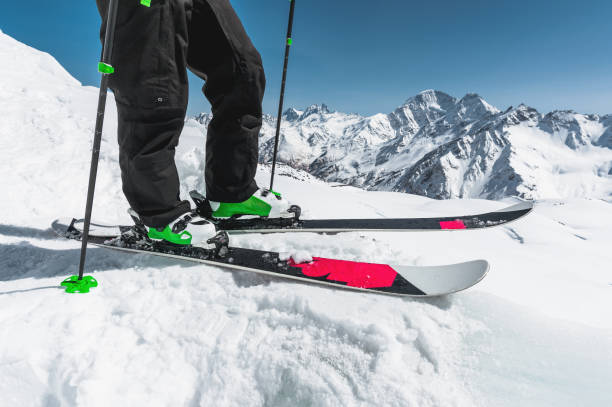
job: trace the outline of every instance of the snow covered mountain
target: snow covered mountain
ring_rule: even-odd
[[[215,267],[94,248],[88,249],[86,271],[101,283],[88,295],[67,295],[58,283],[78,270],[80,243],[57,238],[48,227],[55,218],[83,215],[99,89],[82,86],[51,57],[0,33],[0,226],[0,407],[9,406],[345,406],[612,406],[612,338],[611,253],[612,205],[605,201],[584,199],[539,201],[533,214],[515,224],[475,233],[369,233],[232,236],[232,246],[287,252],[303,251],[323,257],[399,264],[434,265],[486,257],[491,262],[491,272],[477,287],[458,295],[416,300],[344,291]],[[511,203],[474,199],[441,201],[404,193],[373,191],[330,185],[301,171],[282,165],[276,183],[289,199],[303,206],[305,218],[433,216],[499,209]],[[120,181],[114,100],[109,94],[93,213],[98,222],[129,223]],[[200,122],[188,120],[176,155],[184,196],[189,189],[202,187],[204,140]],[[439,102],[440,109],[415,116],[397,111],[396,118],[406,124],[407,139],[419,133],[414,123],[433,122],[447,104]],[[340,115],[320,108],[311,109],[313,117],[329,117],[329,126],[343,124]],[[389,144],[384,134],[365,130],[360,135],[370,143]],[[381,128],[382,118],[364,123],[355,115],[354,126]],[[260,165],[257,181],[265,185],[270,171]],[[597,138],[598,144],[610,139],[608,135]]]
[[[373,190],[407,192],[439,199],[477,197],[492,199],[514,196],[531,199],[538,198],[589,197],[608,198],[612,196],[612,116],[585,115],[567,111],[556,111],[543,115],[525,105],[500,111],[475,94],[468,94],[459,100],[440,91],[427,90],[409,99],[392,113],[365,117],[332,111],[325,105],[313,105],[302,111],[291,108],[284,112],[279,150],[279,160],[328,181],[338,182]],[[266,115],[261,133],[260,148],[260,162],[269,162],[272,158],[276,119]],[[203,114],[197,120],[206,124],[211,115]]]

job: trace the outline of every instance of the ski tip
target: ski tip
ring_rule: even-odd
[[[479,269],[479,273],[483,276],[487,274],[490,269],[490,264],[487,260],[481,259],[477,259],[479,260],[472,260],[465,263],[469,263],[473,265],[475,269]]]
[[[525,201],[500,209],[494,212],[508,212],[527,211],[531,211],[534,207],[534,202],[532,201]]]
[[[460,263],[438,266],[392,266],[403,278],[409,281],[417,288],[423,292],[428,297],[445,295],[464,290],[473,286],[482,280],[486,275],[491,267],[486,260],[479,259]]]

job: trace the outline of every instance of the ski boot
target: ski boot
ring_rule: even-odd
[[[108,243],[122,247],[136,246],[137,247],[171,246],[176,247],[189,247],[196,246],[206,248],[215,248],[217,252],[221,250],[218,242],[223,242],[227,245],[228,241],[227,237],[219,236],[211,222],[192,212],[185,214],[162,228],[147,227],[141,220],[139,216],[131,207],[128,211],[134,222],[134,226],[126,230],[118,237]]]
[[[196,213],[202,217],[213,222],[218,230],[244,230],[250,227],[267,227],[274,228],[290,226],[299,221],[301,210],[298,205],[291,205],[277,192],[259,189],[249,198],[243,202],[235,203],[216,202],[209,200],[203,195],[196,191],[191,191],[190,195],[196,205]]]

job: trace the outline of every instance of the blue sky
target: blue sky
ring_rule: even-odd
[[[612,113],[612,1],[470,0],[439,0],[435,2],[396,0],[374,1],[356,0],[297,0],[285,106],[303,107],[315,103],[326,103],[335,110],[365,114],[391,111],[409,97],[424,89],[437,89],[459,97],[468,92],[476,92],[501,109],[523,102],[545,112],[559,108],[568,108],[587,113]],[[101,47],[98,39],[99,19],[94,0],[16,1],[4,4],[0,16],[0,29],[18,40],[54,55],[67,70],[84,84],[98,86],[99,82],[96,66]],[[232,0],[233,5],[263,58],[268,81],[264,105],[265,112],[276,114],[289,3],[285,0]],[[200,91],[202,81],[191,75],[189,114],[211,109]]]

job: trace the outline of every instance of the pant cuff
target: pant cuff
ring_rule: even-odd
[[[206,188],[206,195],[207,199],[217,202],[236,203],[245,201],[249,198],[257,191],[258,187],[254,179],[249,186],[245,189],[241,189],[238,191],[234,189],[228,189],[212,188],[207,185]]]
[[[180,202],[177,206],[168,211],[161,213],[153,215],[143,215],[139,213],[140,218],[145,225],[149,227],[159,228],[164,227],[180,217],[182,215],[191,211],[191,206],[189,202],[185,200]]]

